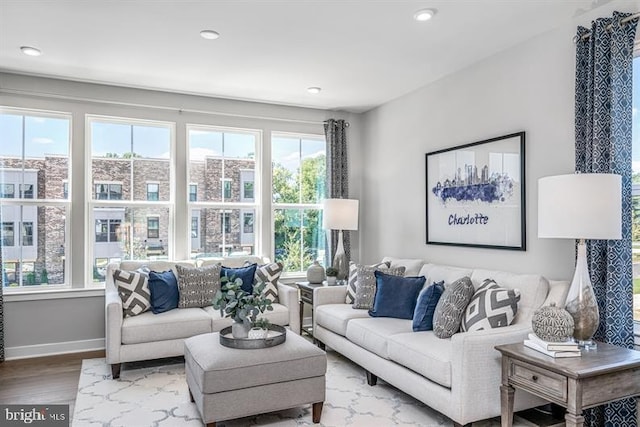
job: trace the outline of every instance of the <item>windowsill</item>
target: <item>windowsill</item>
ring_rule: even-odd
[[[104,296],[104,285],[100,286],[93,286],[90,288],[75,288],[55,289],[20,291],[4,291],[3,298],[5,303],[12,302],[43,300],[96,297]]]

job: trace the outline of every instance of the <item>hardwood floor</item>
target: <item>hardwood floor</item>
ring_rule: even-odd
[[[72,415],[76,397],[80,372],[83,359],[97,358],[106,356],[103,350],[45,357],[7,361],[0,363],[0,403],[7,404],[68,404]]]

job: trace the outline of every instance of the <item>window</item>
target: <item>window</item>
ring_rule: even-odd
[[[326,144],[323,137],[285,134],[274,134],[272,138],[272,192],[274,228],[273,235],[275,260],[283,263],[287,272],[303,272],[315,259],[324,264],[324,231],[322,227],[322,200],[325,196]]]
[[[22,246],[33,246],[33,222],[23,222],[22,225]]]
[[[160,224],[159,217],[148,217],[147,220],[147,237],[150,238],[159,238],[159,234]]]
[[[33,199],[34,197],[33,188],[34,190],[34,185],[32,184],[20,184],[20,197],[26,199]]]
[[[71,116],[67,114],[23,109],[0,108],[0,196],[2,200],[0,215],[2,219],[2,259],[4,264],[12,266],[11,279],[2,278],[3,286],[21,288],[28,285],[38,289],[40,285],[57,286],[68,285],[65,251],[67,245],[65,231],[70,226],[68,212],[70,204],[63,196],[59,182],[69,181],[71,166],[69,160],[71,140]]]
[[[95,198],[99,200],[122,200],[122,184],[112,183],[101,183],[95,185]]]
[[[1,236],[2,246],[5,247],[5,246],[9,247],[15,245],[14,234],[14,222],[2,222]]]
[[[243,233],[244,233],[248,234],[253,233],[254,217],[253,213],[244,213],[243,216]]]
[[[233,254],[255,254],[255,244],[253,234],[247,235],[241,232],[243,218],[242,213],[246,211],[254,212],[257,207],[254,200],[247,200],[242,197],[242,180],[255,181],[256,160],[255,156],[260,140],[259,132],[241,129],[220,128],[197,125],[187,125],[187,132],[189,155],[189,170],[190,194],[195,193],[197,184],[198,197],[197,204],[190,205],[190,217],[200,217],[198,239],[191,238],[191,256],[225,256]],[[196,201],[189,197],[191,203]]]
[[[254,185],[253,181],[245,181],[243,184],[243,198],[246,199],[253,199],[254,197]]]
[[[198,238],[199,232],[198,233],[199,225],[199,220],[197,216],[193,216],[191,220],[191,238]]]
[[[63,199],[68,199],[69,193],[69,186],[67,181],[63,182]]]
[[[198,188],[197,184],[190,184],[189,187],[189,202],[196,202],[197,200],[197,188]]]
[[[103,220],[97,219],[95,225],[95,242],[103,243],[104,242],[108,242],[108,220]]]
[[[102,277],[94,271],[99,268],[95,260],[112,259],[132,260],[145,259],[152,253],[156,259],[168,259],[171,252],[171,221],[174,205],[169,191],[159,192],[160,188],[171,188],[172,177],[170,156],[174,139],[173,124],[153,121],[88,116],[88,124],[91,158],[89,178],[96,189],[89,206],[96,224],[100,224],[100,230],[92,237],[90,258],[95,262],[90,267],[95,281]],[[162,240],[162,250],[149,250],[148,238]]]
[[[152,201],[158,201],[159,199],[159,184],[155,183],[148,183],[147,186],[147,200]]]
[[[221,233],[225,233],[227,234],[231,233],[231,219],[230,215],[232,215],[228,212],[224,212],[220,214]]]
[[[231,180],[227,179],[225,179],[223,183],[224,199],[228,200],[231,199]]]
[[[15,196],[15,185],[13,184],[2,184],[1,189],[2,189],[2,193],[0,195],[1,198],[14,198]]]

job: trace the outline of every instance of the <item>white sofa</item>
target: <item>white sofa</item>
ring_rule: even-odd
[[[531,330],[531,316],[537,308],[552,302],[563,303],[568,289],[568,282],[550,281],[539,275],[523,274],[426,264],[422,261],[386,257],[382,261],[391,261],[391,267],[406,266],[406,276],[426,276],[425,286],[443,280],[446,286],[464,276],[470,277],[476,290],[486,278],[492,278],[503,287],[520,289],[521,296],[516,317],[510,326],[496,329],[459,333],[448,339],[438,339],[432,331],[412,332],[412,321],[392,318],[369,317],[367,310],[358,310],[345,303],[346,286],[321,287],[314,290],[314,337],[322,346],[327,345],[364,368],[370,385],[375,385],[378,377],[452,419],[456,427],[500,415],[500,394],[501,370],[500,355],[495,346],[508,343],[521,342]],[[522,410],[547,403],[532,395],[516,390],[515,410]]]
[[[150,311],[131,317],[124,318],[121,298],[114,283],[113,274],[116,269],[132,271],[144,266],[153,271],[175,270],[175,264],[196,267],[196,261],[124,261],[120,263],[112,263],[108,265],[105,280],[105,316],[106,362],[111,365],[113,378],[119,378],[121,363],[135,361],[177,356],[185,354],[183,342],[186,338],[205,333],[216,332],[232,324],[231,318],[222,318],[219,311],[211,307],[182,309],[178,308],[159,314],[154,314]],[[278,282],[278,303],[273,304],[274,310],[266,312],[263,316],[273,323],[283,326],[288,326],[295,333],[300,333],[298,289]],[[230,257],[216,259],[198,260],[198,267],[220,262],[227,267],[235,268],[243,266],[245,261],[264,263],[260,257]]]

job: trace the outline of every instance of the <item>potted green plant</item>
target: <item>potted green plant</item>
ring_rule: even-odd
[[[270,323],[266,318],[258,318],[253,324],[253,326],[249,332],[248,338],[253,339],[263,339],[267,338],[269,329]]]
[[[221,277],[221,288],[216,294],[213,301],[213,307],[220,310],[221,316],[225,317],[229,317],[233,318],[232,331],[233,338],[247,338],[252,325],[257,320],[257,316],[267,311],[273,311],[272,301],[263,296],[262,292],[266,285],[263,281],[255,285],[251,294],[242,289],[242,282],[241,278],[229,279],[226,277]]]
[[[326,270],[327,280],[327,284],[330,285],[335,285],[336,283],[336,277],[338,273],[337,269],[333,267],[328,267]]]

